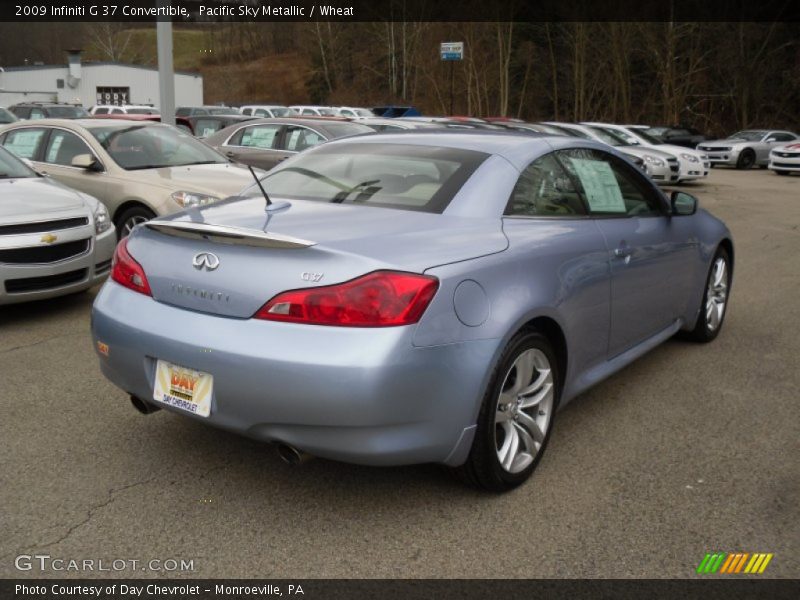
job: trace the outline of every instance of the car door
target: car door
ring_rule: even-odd
[[[699,242],[691,230],[690,219],[671,219],[666,198],[648,179],[621,159],[609,153],[593,149],[570,149],[559,151],[559,157],[581,191],[591,214],[606,242],[611,276],[611,312],[608,357],[612,358],[672,325],[683,315],[690,297]]]
[[[260,124],[243,127],[235,132],[219,149],[233,161],[266,169],[270,169],[288,155],[286,152],[278,148],[278,141],[283,125],[271,123],[269,124]]]
[[[325,142],[328,138],[318,131],[305,126],[295,125],[287,125],[279,142],[280,148],[285,151],[285,155],[279,160],[283,160],[296,153]]]
[[[108,194],[108,182],[104,166],[97,156],[80,136],[73,132],[58,128],[49,128],[49,132],[41,159],[41,172],[49,175],[68,186],[91,195],[101,200],[105,199]],[[72,161],[77,155],[89,154],[97,160],[99,170],[84,169],[72,166]]]
[[[572,179],[553,152],[535,160],[522,171],[509,200],[503,218],[503,230],[509,241],[510,258],[517,263],[515,276],[521,285],[517,293],[529,286],[545,296],[531,299],[534,305],[540,302],[557,306],[562,325],[568,338],[580,338],[581,342],[570,349],[570,373],[583,373],[606,360],[610,327],[610,279],[606,243]]]

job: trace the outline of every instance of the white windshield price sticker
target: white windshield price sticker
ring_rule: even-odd
[[[618,182],[609,164],[603,161],[569,158],[583,187],[590,208],[593,212],[616,213],[626,214],[627,210]]]

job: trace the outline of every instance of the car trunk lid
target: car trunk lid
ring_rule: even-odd
[[[184,308],[237,318],[249,318],[264,304],[278,293],[289,290],[340,283],[376,270],[388,269],[421,273],[430,268],[503,251],[508,245],[499,220],[478,219],[382,208],[295,201],[286,209],[266,213],[262,199],[248,199],[214,205],[201,210],[192,210],[172,218],[157,220],[137,229],[129,242],[129,251],[144,268],[155,300]]]

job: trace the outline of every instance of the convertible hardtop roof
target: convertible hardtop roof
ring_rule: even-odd
[[[503,156],[514,164],[521,151],[550,147],[548,140],[563,140],[564,136],[513,131],[475,130],[419,129],[410,129],[401,132],[381,133],[355,137],[343,138],[327,142],[326,145],[349,143],[395,143],[407,145],[435,146],[468,150]]]

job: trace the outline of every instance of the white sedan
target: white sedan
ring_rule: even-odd
[[[706,177],[710,170],[710,162],[708,156],[703,152],[676,145],[667,144],[643,131],[632,127],[606,123],[586,123],[588,124],[604,128],[624,137],[631,144],[654,148],[669,153],[677,158],[680,166],[679,181],[688,181],[700,179]]]
[[[0,147],[0,305],[54,297],[82,291],[104,280],[111,271],[112,257],[116,242],[115,232],[105,206],[93,197],[67,187],[50,178],[38,174],[4,148]]]

